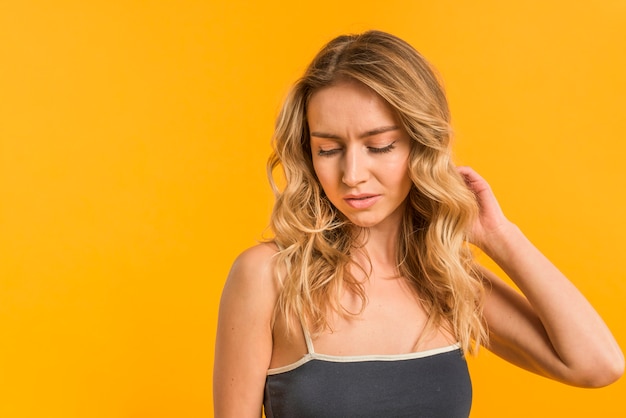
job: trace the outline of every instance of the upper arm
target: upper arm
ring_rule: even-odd
[[[278,291],[273,276],[272,255],[276,252],[270,245],[259,245],[248,250],[241,254],[234,263],[224,287],[220,304],[215,353],[214,374],[214,408],[216,417],[261,417],[262,405],[265,380],[272,353],[272,341],[271,320]]]
[[[531,305],[524,296],[487,269],[481,268],[486,290],[486,296],[484,310],[484,315],[489,331],[489,343],[486,347],[500,357],[518,366],[535,373],[561,381],[566,381],[567,370],[554,348],[542,323]]]
[[[517,271],[517,279],[525,290],[526,297],[504,282],[493,273],[483,268],[481,270],[487,292],[484,309],[484,315],[490,334],[489,349],[507,361],[533,372],[567,384],[583,387],[599,387],[607,385],[618,379],[623,374],[624,362],[622,352],[609,330],[595,310],[573,285],[555,268],[548,268],[543,276],[536,271],[524,276]]]

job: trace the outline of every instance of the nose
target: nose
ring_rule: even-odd
[[[361,183],[365,182],[367,180],[369,171],[368,170],[366,156],[356,147],[348,147],[345,152],[342,182],[349,187],[355,187]]]

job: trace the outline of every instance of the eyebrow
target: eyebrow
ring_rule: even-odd
[[[360,139],[373,136],[392,131],[398,130],[400,128],[394,124],[390,126],[384,126],[375,128],[364,132],[359,135]],[[334,139],[342,139],[339,136],[331,133],[328,133],[315,131],[310,133],[311,137],[323,138]]]

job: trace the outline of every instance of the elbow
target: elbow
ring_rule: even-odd
[[[576,386],[587,388],[599,388],[607,386],[615,382],[621,378],[624,372],[625,364],[623,354],[618,349],[614,356],[613,356],[591,363],[587,369],[576,374],[576,376],[571,383]]]
[[[623,374],[624,370],[624,366],[622,362],[621,366],[617,366],[600,371],[590,378],[585,381],[584,387],[591,388],[599,388],[607,386],[615,382],[620,379]]]
[[[613,383],[620,379],[624,373],[625,364],[623,356],[620,351],[620,355],[612,362],[604,367],[603,371],[594,383],[596,384],[592,387],[603,387]]]

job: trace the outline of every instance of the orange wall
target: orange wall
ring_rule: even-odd
[[[318,1],[313,3],[269,1],[58,1],[5,0],[0,9],[0,416],[10,418],[211,417],[212,356],[219,294],[233,257],[261,236],[272,202],[263,172],[274,117],[283,94],[323,42],[340,33],[379,27],[404,37],[431,59],[443,74],[453,109],[459,163],[471,164],[490,180],[506,211],[591,299],[625,348],[626,265],[623,258],[626,205],[624,98],[626,94],[626,4],[623,0],[584,2],[502,1]],[[579,416],[618,416],[626,414],[624,379],[607,389],[585,390],[566,387],[515,369],[483,351],[471,364],[475,390],[474,417]]]

